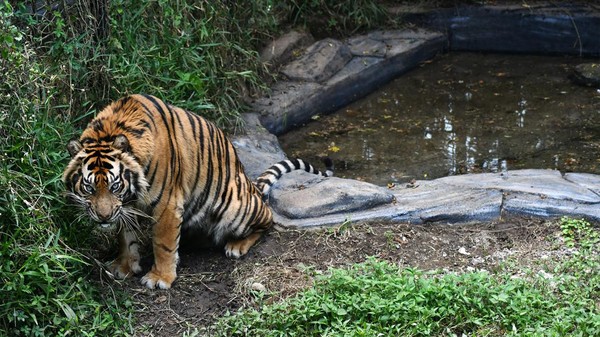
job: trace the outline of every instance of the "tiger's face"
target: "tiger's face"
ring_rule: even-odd
[[[133,205],[147,190],[147,183],[144,177],[143,170],[129,151],[129,144],[126,137],[121,135],[108,140],[101,141],[88,139],[82,141],[73,140],[69,143],[68,148],[72,158],[63,176],[63,180],[67,188],[69,198],[86,211],[90,218],[103,228],[108,228],[135,220],[136,211]]]

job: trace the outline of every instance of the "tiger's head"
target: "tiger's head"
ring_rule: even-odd
[[[138,200],[144,196],[148,188],[143,169],[131,152],[129,141],[125,135],[117,135],[117,136],[100,139],[85,138],[81,140],[71,140],[67,147],[71,156],[71,160],[64,172],[62,179],[66,186],[68,196],[77,205],[86,210],[88,216],[103,228],[109,228],[113,225],[118,225],[131,223],[139,213],[133,205]]]

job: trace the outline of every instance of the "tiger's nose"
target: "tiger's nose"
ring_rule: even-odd
[[[103,203],[98,203],[100,204],[96,205],[95,212],[97,217],[100,222],[106,222],[110,220],[112,216],[113,212],[111,205]]]
[[[110,210],[106,210],[96,209],[96,214],[100,222],[106,222],[110,220],[112,216],[112,212]]]

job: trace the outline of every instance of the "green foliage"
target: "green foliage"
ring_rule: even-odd
[[[262,84],[258,76],[263,72],[255,50],[259,42],[275,25],[270,18],[270,1],[234,2],[210,1],[144,1],[120,0],[111,2],[111,34],[108,46],[107,66],[111,74],[114,87],[119,95],[136,92],[151,93],[177,105],[195,111],[200,111],[221,125],[234,123],[248,96],[261,88]]]
[[[553,284],[540,277],[530,280],[480,272],[460,274],[448,274],[428,273],[411,269],[401,269],[386,262],[371,259],[366,262],[346,269],[333,269],[326,275],[317,278],[315,287],[281,303],[265,306],[260,310],[247,310],[220,320],[214,328],[213,334],[220,336],[409,336],[452,335],[553,336],[576,335],[591,336],[600,334],[600,311],[593,299],[577,301],[592,294],[593,289],[573,290],[578,292],[576,299],[561,292],[552,292]]]
[[[582,219],[572,219],[565,217],[561,219],[561,227],[562,237],[567,247],[570,247],[572,255],[556,263],[551,264],[547,267],[553,274],[566,275],[556,283],[557,289],[573,303],[584,302],[600,303],[600,251],[599,247],[600,239],[600,234],[598,229],[594,229],[590,223]]]
[[[20,51],[14,50],[13,56],[30,58],[27,62],[32,67],[5,67],[10,71],[21,71],[15,76],[35,76],[36,81],[28,93],[35,92],[39,97],[38,105],[48,108],[52,106],[53,113],[68,116],[87,114],[96,107],[95,102],[106,103],[108,99],[109,83],[106,70],[103,65],[104,45],[98,40],[99,29],[96,17],[91,13],[90,4],[85,1],[77,1],[68,7],[62,8],[69,2],[63,2],[57,7],[50,7],[50,2],[39,2],[28,2],[36,5],[45,4],[38,8],[25,6],[26,2],[17,2],[17,7],[11,9],[12,21],[21,38]],[[10,87],[7,92],[25,89]],[[2,1],[8,7],[8,1]],[[81,21],[80,17],[87,17]],[[30,13],[36,11],[35,15]]]
[[[572,247],[579,247],[584,250],[588,251],[596,247],[600,240],[600,234],[594,230],[590,223],[582,219],[571,219],[566,217],[562,217],[560,225],[563,237],[567,246]]]
[[[318,0],[303,1],[297,0],[290,0],[283,3],[290,8],[284,12],[289,13],[289,20],[294,24],[304,24],[309,28],[314,35],[319,36],[323,35],[328,36],[348,36],[360,31],[365,31],[369,29],[380,28],[385,25],[394,23],[387,11],[381,4],[373,0],[354,0],[350,1]],[[324,31],[314,31],[320,29]]]
[[[182,1],[150,0],[142,1],[127,0],[107,1],[79,0],[72,2],[59,2],[58,9],[47,5],[34,9],[22,5],[17,9],[16,26],[22,27],[20,35],[3,34],[9,44],[24,36],[32,50],[36,52],[52,77],[52,85],[62,93],[54,97],[50,103],[64,114],[78,117],[102,108],[109,102],[127,94],[138,93],[152,94],[174,104],[205,115],[222,126],[236,126],[241,112],[250,96],[265,88],[259,75],[266,75],[257,56],[256,47],[277,28],[271,10],[270,0],[248,2]],[[33,9],[42,14],[30,15]]]
[[[61,81],[67,77],[45,62],[46,56],[38,49],[31,48],[37,38],[18,26],[17,22],[33,19],[16,11],[4,0],[0,5],[0,40],[5,42],[1,47],[0,71],[3,75],[0,94],[0,336],[100,336],[122,336],[129,330],[128,319],[130,305],[120,305],[115,297],[106,297],[87,278],[89,266],[82,255],[69,248],[68,243],[77,240],[87,233],[74,225],[73,215],[66,211],[61,193],[60,174],[65,164],[64,144],[73,132],[73,124],[58,113],[55,104],[64,93]],[[61,26],[57,25],[52,32],[61,37]]]

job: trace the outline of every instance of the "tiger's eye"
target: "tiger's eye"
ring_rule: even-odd
[[[121,183],[119,182],[114,182],[110,187],[110,191],[113,193],[115,193],[120,189],[121,185]]]
[[[85,192],[89,194],[92,194],[94,192],[94,188],[93,186],[89,184],[84,183],[83,182],[82,187],[84,191]]]

